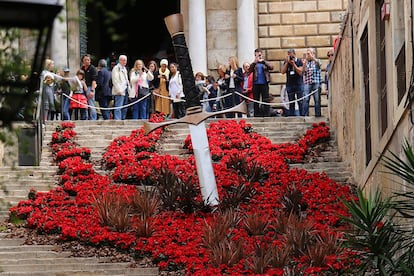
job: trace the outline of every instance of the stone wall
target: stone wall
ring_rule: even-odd
[[[406,138],[412,146],[414,142],[414,128],[409,116],[410,108],[404,106],[405,96],[400,104],[396,100],[398,94],[395,77],[397,74],[392,55],[387,55],[387,73],[387,92],[388,126],[383,135],[379,130],[379,123],[381,119],[382,108],[378,99],[378,86],[380,75],[376,72],[377,64],[377,44],[375,25],[375,0],[360,0],[354,2],[354,9],[350,11],[344,22],[336,54],[330,76],[330,86],[334,90],[329,99],[330,113],[330,123],[336,134],[338,142],[338,149],[342,158],[351,165],[354,178],[359,186],[367,192],[381,189],[385,194],[390,195],[394,192],[406,189],[399,178],[388,173],[381,159],[383,155],[391,156],[390,151],[396,154],[404,160],[406,160],[401,148]],[[363,77],[361,49],[361,36],[367,26],[368,34],[368,57],[364,59],[369,63],[369,99],[366,98]],[[391,53],[393,46],[393,35],[390,22],[386,22],[386,52]],[[413,60],[411,50],[406,51],[406,72],[407,89],[411,73],[411,68]],[[409,34],[412,28],[406,23],[405,45],[411,49],[411,38]],[[367,163],[366,150],[366,144],[371,144],[371,159]],[[365,128],[367,124],[371,126],[371,136],[369,140],[365,136]],[[365,103],[369,101],[370,111],[366,110]],[[370,121],[365,123],[367,112],[369,112]],[[409,10],[407,5],[404,10]]]
[[[312,47],[316,49],[317,57],[321,58],[323,71],[325,71],[327,60],[327,51],[333,47],[334,40],[338,35],[340,31],[340,24],[342,21],[346,10],[347,4],[346,0],[285,1],[264,1],[258,1],[259,9],[259,46],[267,50],[267,58],[273,61],[275,66],[275,71],[272,75],[272,80],[271,93],[275,96],[279,96],[282,85],[286,82],[286,76],[281,74],[280,71],[289,48],[294,48],[298,57],[302,57],[308,47]],[[327,96],[322,96],[323,115],[327,116]],[[314,109],[310,108],[311,116]],[[276,97],[276,101],[280,100]],[[311,98],[311,106],[313,101]]]

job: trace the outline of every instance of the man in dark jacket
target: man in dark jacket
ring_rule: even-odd
[[[302,111],[303,83],[302,72],[303,68],[303,64],[301,59],[296,57],[295,49],[289,49],[287,54],[286,59],[281,69],[281,73],[286,75],[286,87],[289,103],[288,116],[295,116],[296,104],[297,103],[300,112]]]
[[[254,117],[270,117],[270,106],[266,103],[270,102],[269,88],[270,76],[270,71],[273,70],[273,66],[269,62],[264,59],[262,51],[259,47],[258,49],[255,49],[255,61],[251,63],[250,67],[249,72],[253,73],[253,85],[252,89],[253,93],[253,97],[255,101],[261,101],[266,104],[260,104],[254,101]]]
[[[111,100],[112,100],[112,90],[110,86],[111,72],[107,69],[107,65],[106,60],[102,59],[98,63],[98,72],[96,92],[95,96],[97,101],[98,101],[101,108],[101,113],[104,120],[107,120],[111,118],[111,113],[109,109]]]

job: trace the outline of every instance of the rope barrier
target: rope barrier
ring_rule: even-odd
[[[246,100],[263,105],[276,106],[280,106],[301,101],[306,98],[318,92],[318,89],[316,89],[311,91],[311,93],[307,95],[295,100],[282,103],[271,103],[255,100],[243,94],[236,92],[235,93]],[[117,107],[112,107],[106,108],[93,106],[84,104],[80,102],[65,94],[62,95],[77,103],[88,108],[92,108],[104,110],[113,110],[126,108],[131,106],[151,96],[151,93],[136,101]],[[233,95],[230,93],[224,95],[213,98],[205,99],[200,100],[201,103],[213,101],[218,101],[227,97],[231,96]],[[172,100],[171,97],[166,96],[159,94],[155,92],[152,92],[153,95],[162,98]],[[63,77],[52,73],[50,73],[60,79],[64,79]],[[184,99],[179,99],[176,101],[185,102],[187,101]]]
[[[311,90],[313,91],[309,94],[300,98],[295,100],[282,103],[269,103],[255,100],[244,95],[239,93],[240,92],[235,92],[235,93],[244,98],[250,101],[261,104],[265,105],[274,106],[279,106],[287,104],[294,103],[298,102],[308,97],[309,97],[318,91],[318,89],[314,89],[316,90]]]
[[[107,108],[99,107],[88,105],[78,101],[75,99],[65,94],[62,94],[66,97],[70,99],[70,100],[75,102],[81,105],[89,108],[93,108],[103,110],[112,110],[121,109],[132,106],[132,105],[136,104],[141,101],[149,97],[151,95],[149,94],[148,94],[141,98],[136,101],[126,104],[128,105],[124,105],[117,107],[109,107]]]

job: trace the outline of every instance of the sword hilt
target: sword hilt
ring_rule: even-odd
[[[182,14],[173,14],[164,18],[165,23],[168,30],[171,36],[176,58],[179,65],[179,69],[181,76],[183,84],[183,88],[186,101],[185,103],[187,109],[191,107],[196,107],[201,105],[200,96],[196,89],[194,76],[188,49],[186,43],[185,37],[183,32],[184,28]]]

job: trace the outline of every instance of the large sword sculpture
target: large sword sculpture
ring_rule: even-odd
[[[232,112],[247,113],[247,108],[244,102],[232,108],[217,112],[206,112],[202,110],[201,105],[200,98],[195,85],[195,81],[190,58],[183,30],[184,30],[183,18],[181,14],[173,14],[164,19],[168,30],[171,36],[176,57],[180,70],[186,102],[186,116],[179,119],[161,123],[156,123],[144,122],[144,129],[146,134],[160,127],[178,123],[185,123],[189,124],[190,134],[193,148],[203,201],[207,204],[213,206],[218,204],[219,198],[213,169],[208,141],[206,129],[204,121],[210,117]]]

